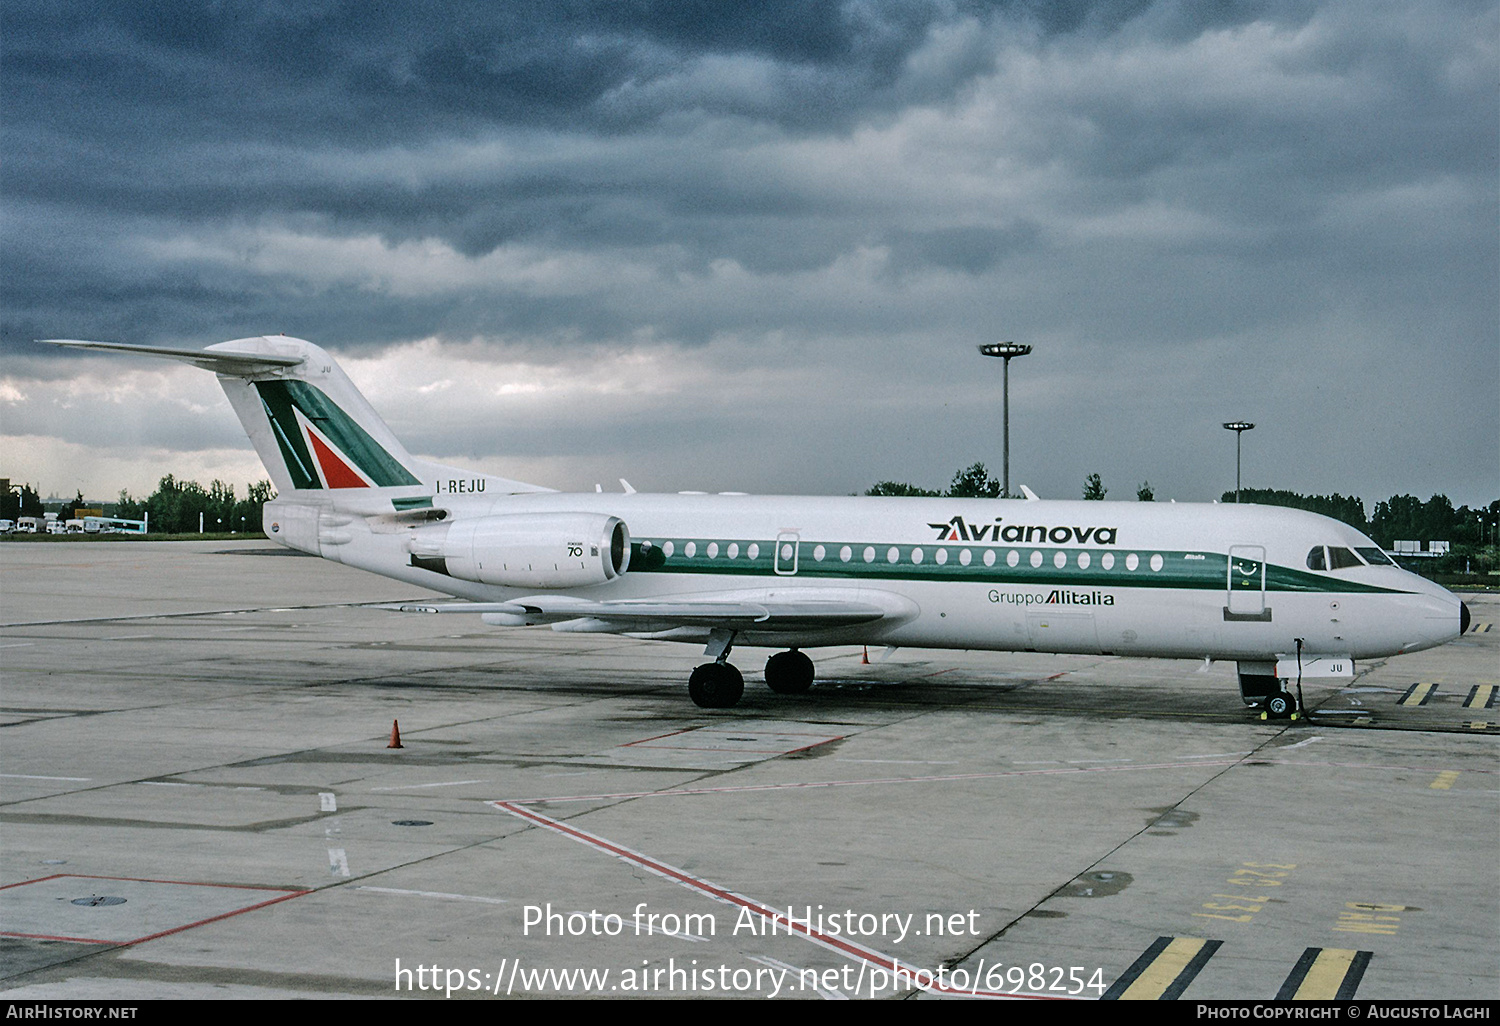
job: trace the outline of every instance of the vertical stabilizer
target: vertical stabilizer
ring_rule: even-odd
[[[220,383],[279,492],[342,491],[358,489],[397,489],[415,494],[425,489],[418,465],[330,355],[320,347],[299,339],[274,336],[236,340],[209,347],[204,353],[301,358],[293,365],[248,373],[217,367]]]
[[[468,490],[498,494],[547,490],[518,482],[414,459],[327,351],[307,341],[284,336],[260,336],[229,341],[198,350],[50,339],[54,344],[175,359],[214,371],[281,497],[329,502],[366,512],[427,506],[441,489],[439,482],[457,476],[479,485]]]

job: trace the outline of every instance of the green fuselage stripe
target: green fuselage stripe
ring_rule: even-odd
[[[795,554],[795,577],[858,581],[924,581],[1022,586],[1054,585],[1081,588],[1118,587],[1226,591],[1229,585],[1229,557],[1222,553],[1121,548],[1117,550],[967,545],[923,545],[800,541]],[[776,560],[776,547],[794,544],[788,540],[692,539],[634,542],[628,572],[759,577],[791,576],[792,559]],[[1397,594],[1401,591],[1269,564],[1265,566],[1265,592]],[[1234,590],[1258,593],[1261,587],[1261,563],[1235,557]],[[739,548],[736,559],[726,555],[731,543]],[[972,557],[966,566],[959,559],[965,549]],[[718,545],[718,556],[707,556],[709,545]],[[985,565],[985,555],[994,552],[994,565]],[[747,553],[752,544],[759,548],[753,560]],[[1032,566],[1033,553],[1040,554],[1040,565]],[[851,552],[847,562],[840,555],[846,546]],[[1155,557],[1160,557],[1160,570],[1151,569]],[[1013,567],[1007,560],[1013,551],[1018,559]],[[1127,568],[1132,554],[1136,559],[1136,569]],[[874,559],[866,561],[866,549],[873,549]],[[1080,555],[1086,555],[1088,566],[1079,566]],[[685,554],[689,543],[695,548],[692,557]],[[912,559],[916,550],[921,551],[921,563]],[[947,557],[945,563],[937,563],[940,551]],[[820,546],[824,558],[815,557]],[[670,542],[671,555],[663,548]]]

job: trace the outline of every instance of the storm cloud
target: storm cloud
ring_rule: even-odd
[[[1207,499],[1232,486],[1232,440],[1218,422],[1244,416],[1260,425],[1245,439],[1247,484],[1380,498],[1405,490],[1478,504],[1496,496],[1500,392],[1497,11],[1493,3],[1034,3],[222,3],[165,7],[49,2],[8,10],[3,42],[1,420],[11,475],[63,493],[145,489],[184,462],[244,479],[255,467],[211,381],[161,371],[113,394],[103,359],[42,351],[31,339],[55,336],[188,346],[281,331],[333,348],[415,451],[565,488],[627,475],[639,487],[848,493],[892,477],[936,488],[974,459],[999,464],[998,371],[973,346],[1008,337],[1037,346],[1012,374],[1014,477],[1048,496],[1073,497],[1093,471],[1122,499],[1149,478],[1162,498]],[[117,419],[107,440],[86,427],[89,404]],[[119,473],[76,454],[117,446]]]

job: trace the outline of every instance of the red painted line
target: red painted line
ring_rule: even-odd
[[[108,941],[88,938],[21,933],[17,932],[0,931],[0,936],[24,939],[32,939],[106,945],[111,944],[125,945],[134,942],[126,941]]]
[[[10,884],[0,885],[0,889],[4,889],[32,884],[60,878],[71,875],[72,874],[52,874],[45,877],[22,881]]]
[[[627,747],[644,744],[650,741],[685,733],[695,730],[700,728],[682,728],[684,729],[669,732],[644,739],[623,744],[617,747]]]
[[[127,943],[136,944],[181,932],[261,908],[308,894],[313,891],[294,891],[272,899],[205,919],[162,931],[142,937]]]
[[[69,941],[73,942],[129,946],[177,933],[314,892],[310,890],[290,890],[259,885],[246,885],[209,882],[196,882],[129,877],[74,874],[63,873],[1,886],[2,889],[61,879],[99,880],[227,889],[279,892],[279,896],[244,907],[133,939],[119,940],[102,940],[94,938],[50,936],[0,931],[0,936],[34,939]]]
[[[156,878],[145,878],[83,874],[61,873],[6,885],[0,885],[0,889],[42,882],[49,880],[65,878],[85,880],[110,880],[126,882],[154,883],[171,885],[282,892],[293,896],[312,892],[308,890],[297,890],[259,885],[246,885],[216,882],[198,881],[167,880]]]
[[[913,965],[902,969],[898,960],[850,940],[813,929],[807,924],[761,903],[609,840],[511,802],[496,801],[488,803],[500,810],[544,828],[551,830],[714,899],[750,910],[770,922],[773,929],[784,928],[789,936],[796,934],[838,953],[856,958],[889,972],[893,977],[913,980],[916,987],[925,991],[949,995],[1005,999],[1070,1000],[1060,996],[954,988],[936,983],[936,975]],[[934,982],[925,985],[913,979],[923,975]]]

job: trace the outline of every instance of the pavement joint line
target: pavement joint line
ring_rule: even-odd
[[[171,619],[266,612],[288,612],[323,609],[355,608],[369,608],[369,603],[336,602],[301,605],[286,605],[200,610],[180,612],[161,612],[123,616],[27,621],[0,624],[0,629],[77,624],[105,623],[157,619]]]

